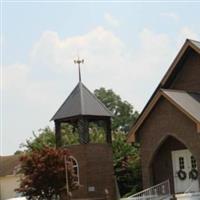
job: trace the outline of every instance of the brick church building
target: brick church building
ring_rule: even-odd
[[[200,164],[200,42],[187,39],[183,46],[153,94],[141,114],[139,118],[131,130],[128,137],[128,142],[139,142],[141,146],[141,156],[143,180],[143,185],[144,189],[150,187],[168,179],[169,179],[171,189],[171,193],[176,194],[188,192],[195,193],[199,193],[200,183],[200,178],[199,174]]]

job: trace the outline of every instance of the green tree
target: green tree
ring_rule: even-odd
[[[104,103],[104,104],[113,114],[112,129],[113,131],[118,130],[125,131],[123,132],[128,132],[131,126],[136,120],[138,116],[139,115],[137,111],[135,111],[132,105],[126,101],[123,101],[120,96],[115,93],[112,89],[108,89],[108,90],[102,87],[100,89],[96,89],[94,92],[94,93],[98,99]]]
[[[49,147],[55,147],[55,135],[53,131],[50,127],[46,127],[43,129],[39,129],[37,135],[34,131],[33,134],[33,138],[30,138],[26,140],[26,142],[21,144],[20,147],[21,148],[25,148],[26,151],[33,151],[43,149],[43,148],[48,146]]]
[[[21,144],[20,147],[21,148],[25,148],[25,151],[31,151],[38,150],[42,149],[47,146],[50,147],[54,147],[56,146],[55,135],[54,131],[49,127],[48,126],[43,129],[39,129],[37,135],[34,131],[33,133],[33,137],[26,140],[26,142]],[[65,146],[73,144],[78,144],[78,136],[77,132],[73,130],[73,126],[72,126],[68,124],[63,124],[61,128],[62,137],[63,145]],[[17,155],[19,151],[18,151],[14,153],[16,154],[17,152]]]
[[[138,144],[132,145],[126,142],[126,137],[123,132],[119,132],[117,133],[113,133],[113,145],[112,143],[113,149],[113,161],[115,173],[117,180],[121,196],[128,196],[135,193],[140,191],[142,188],[141,169],[139,151],[139,146]]]

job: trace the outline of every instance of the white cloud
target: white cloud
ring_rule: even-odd
[[[73,62],[76,57],[77,49],[79,49],[80,57],[85,59],[85,63],[82,67],[83,78],[91,87],[93,89],[103,86],[113,88],[125,98],[133,103],[137,108],[141,109],[141,100],[144,96],[140,94],[134,96],[128,91],[140,91],[138,84],[139,82],[141,86],[146,84],[150,81],[156,83],[152,86],[155,86],[166,68],[166,63],[171,56],[173,51],[170,45],[170,38],[165,34],[158,34],[146,28],[142,30],[139,36],[140,42],[140,46],[136,49],[132,49],[123,43],[122,40],[111,32],[102,27],[98,27],[84,35],[65,38],[62,40],[56,32],[48,31],[44,32],[39,40],[34,46],[31,53],[31,62],[29,63],[29,67],[25,65],[15,65],[7,68],[13,72],[7,71],[8,76],[8,85],[12,85],[15,81],[17,83],[16,87],[20,88],[20,91],[26,91],[22,93],[26,96],[27,100],[33,104],[39,104],[44,105],[47,100],[51,98],[52,94],[59,98],[59,95],[55,92],[57,87],[61,87],[63,91],[67,88],[72,89],[72,85],[76,82],[73,77],[77,77],[77,70]],[[64,87],[58,84],[62,84],[64,79],[68,86]],[[42,76],[42,80],[38,79],[38,76]],[[32,74],[36,74],[35,78]]]
[[[31,130],[36,130],[45,126],[50,118],[58,108],[78,81],[78,77],[77,66],[74,65],[73,61],[76,57],[78,48],[81,59],[86,59],[82,67],[82,80],[91,91],[102,86],[107,88],[111,88],[123,98],[127,100],[138,109],[141,110],[144,105],[161,79],[168,67],[177,52],[177,46],[169,35],[162,33],[158,33],[148,28],[144,28],[138,35],[133,35],[133,38],[139,38],[137,48],[133,43],[133,48],[126,44],[112,32],[102,27],[97,27],[85,34],[71,37],[61,38],[57,32],[45,31],[37,42],[32,48],[30,61],[25,64],[15,64],[4,67],[4,83],[7,98],[12,99],[16,102],[17,106],[12,105],[19,109],[15,112],[11,111],[6,111],[7,115],[17,119],[20,114],[20,121],[27,121],[27,114],[31,121],[29,128],[29,134],[31,134]],[[180,31],[182,35],[195,34],[193,31],[184,27]],[[24,132],[20,128],[17,132]],[[26,134],[24,139],[29,137]],[[10,110],[12,106],[8,105]],[[21,142],[23,140],[21,135]]]
[[[180,48],[182,46],[186,39],[199,40],[200,36],[198,33],[197,33],[191,28],[187,26],[183,26],[185,27],[182,27],[179,31],[177,35],[178,35],[177,39],[176,40],[177,44],[179,47]]]
[[[33,107],[38,106],[38,107],[47,106],[51,102],[49,102],[49,98],[51,98],[53,88],[54,89],[55,89],[54,93],[56,93],[56,88],[54,88],[53,80],[51,81],[36,80],[31,78],[31,71],[30,66],[28,66],[24,64],[15,64],[11,65],[8,65],[4,67],[3,74],[3,87],[2,89],[8,94],[14,98],[19,99]]]
[[[27,65],[25,64],[21,64],[17,63],[19,64],[15,64],[3,66],[3,89],[5,89],[19,92],[20,91],[22,86],[24,86],[25,83],[28,82],[28,77],[29,69]]]
[[[162,16],[170,19],[174,21],[178,22],[180,18],[179,17],[176,13],[170,12],[164,12],[160,14]]]
[[[38,59],[43,62],[41,63],[46,63],[50,64],[52,62],[57,65],[61,65],[65,64],[66,60],[73,60],[73,59],[76,54],[78,49],[82,54],[82,52],[87,53],[91,50],[96,51],[92,54],[101,53],[111,49],[109,48],[114,45],[122,45],[122,42],[117,37],[116,38],[112,32],[106,30],[102,27],[98,27],[84,35],[80,36],[76,36],[68,38],[61,40],[56,32],[47,31],[43,33],[41,38],[38,43],[34,46],[32,53],[32,59],[34,60],[38,60]],[[112,51],[118,51],[113,49]]]
[[[113,16],[109,13],[105,13],[104,16],[104,18],[108,24],[114,27],[119,27],[120,25],[119,19],[118,21],[114,16]]]
[[[199,39],[199,35],[193,30],[190,28],[186,26],[184,26],[180,31],[180,35],[181,37],[186,39],[186,38],[190,39],[197,40]]]
[[[152,90],[146,94],[144,98],[144,92],[140,92],[151,82],[152,88],[155,88],[166,68],[166,63],[170,63],[174,51],[171,45],[169,36],[165,34],[156,33],[147,28],[144,28],[139,35],[139,48],[130,50],[132,49],[123,43],[123,41],[110,31],[109,31],[102,27],[98,27],[84,35],[61,39],[57,33],[48,31],[43,34],[38,42],[33,48],[32,57],[33,65],[39,67],[42,62],[42,67],[46,66],[55,73],[59,72],[59,76],[64,73],[66,73],[66,78],[73,75],[76,71],[73,62],[76,55],[77,49],[79,49],[80,57],[85,59],[85,63],[82,67],[83,76],[83,80],[86,80],[92,90],[101,86],[112,88],[138,108],[141,109],[145,98],[149,96]],[[134,91],[135,95],[134,95],[129,91]]]
[[[32,65],[37,66],[46,67],[55,72],[67,73],[71,73],[75,67],[73,61],[76,57],[78,48],[80,57],[85,59],[84,68],[89,69],[93,74],[97,71],[108,70],[112,70],[113,62],[118,63],[122,54],[125,53],[124,49],[124,45],[122,41],[111,32],[106,30],[102,27],[98,27],[84,35],[71,37],[70,38],[60,39],[57,33],[48,31],[43,34],[41,38],[33,48],[32,55]]]

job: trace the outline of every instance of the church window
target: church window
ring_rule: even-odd
[[[184,158],[183,157],[179,157],[179,163],[180,169],[184,169],[185,168],[184,163]]]
[[[77,160],[72,156],[69,157],[69,161],[72,165],[73,171],[74,176],[73,177],[75,182],[80,183],[80,182],[79,178],[80,180],[79,175],[79,168]]]
[[[197,167],[196,161],[194,157],[195,156],[191,156],[191,163],[192,169],[196,169]]]

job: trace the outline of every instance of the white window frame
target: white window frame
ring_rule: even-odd
[[[77,180],[78,178],[77,183],[80,184],[80,180],[79,171],[79,167],[77,159],[73,156],[69,156],[69,161],[71,161],[73,165],[73,169],[77,168],[76,169],[75,171],[77,172],[76,176],[77,174]],[[75,163],[75,164],[74,165],[74,163]]]

